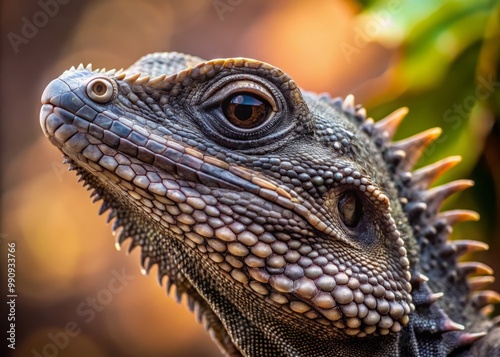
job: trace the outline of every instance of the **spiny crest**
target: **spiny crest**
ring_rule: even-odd
[[[290,77],[280,70],[266,63],[246,58],[232,58],[230,59],[216,59],[208,61],[203,61],[192,66],[188,66],[184,69],[176,73],[169,74],[163,73],[151,78],[151,74],[152,70],[146,65],[135,64],[125,71],[121,70],[114,73],[114,79],[126,81],[129,85],[140,85],[149,87],[153,89],[164,89],[169,85],[183,85],[190,82],[193,79],[197,79],[205,77],[210,79],[222,70],[229,70],[233,68],[263,69],[267,70],[276,77],[280,77],[285,82],[291,81]]]
[[[73,66],[69,68],[66,72],[73,72],[78,71],[85,70],[99,74],[103,74],[107,76],[115,76],[119,71],[115,70],[117,69],[106,70],[106,68],[98,69],[92,69],[93,65],[90,63],[85,66],[81,62],[77,67]],[[123,72],[123,69],[119,70]]]
[[[453,210],[445,212],[439,212],[442,204],[450,195],[473,186],[473,182],[469,180],[457,180],[434,187],[430,187],[440,176],[461,161],[461,156],[452,156],[413,171],[411,171],[425,150],[441,133],[441,128],[433,128],[405,139],[394,142],[392,140],[400,124],[409,111],[406,107],[400,108],[374,124],[372,118],[366,118],[366,111],[355,105],[353,96],[349,95],[339,105],[333,103],[345,113],[357,119],[362,130],[372,137],[374,142],[380,149],[389,168],[396,180],[400,196],[400,200],[412,226],[417,242],[421,247],[421,262],[430,266],[425,260],[435,259],[434,256],[447,262],[450,275],[454,270],[459,277],[457,283],[463,285],[469,292],[468,300],[474,309],[485,316],[493,311],[491,304],[500,303],[500,294],[490,290],[482,290],[494,281],[493,270],[485,264],[477,262],[456,262],[460,257],[469,253],[488,249],[488,244],[471,240],[447,241],[453,225],[465,221],[478,220],[479,216],[476,212],[468,210]],[[414,317],[414,327],[417,331],[420,325],[423,332],[428,324],[433,323],[437,326],[436,334],[463,330],[464,326],[453,321],[436,303],[446,297],[447,283],[444,278],[432,277],[442,282],[432,282],[414,266],[411,280],[414,302],[419,312]],[[452,345],[460,347],[471,344],[487,334],[484,332],[473,333],[461,332],[454,332]],[[430,283],[434,286],[441,286],[443,292],[432,292],[429,287]],[[430,267],[426,274],[433,273]]]
[[[164,88],[166,84],[172,81],[176,76],[176,75],[167,76],[166,74],[162,74],[156,77],[152,78],[147,74],[140,72],[135,72],[131,73],[122,69],[121,69],[113,74],[113,78],[116,80],[122,80],[126,82],[130,85],[136,85],[147,86],[147,87],[160,89]]]

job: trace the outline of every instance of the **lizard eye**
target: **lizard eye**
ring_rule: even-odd
[[[294,127],[295,122],[289,112],[286,98],[277,86],[257,76],[249,74],[237,74],[221,77],[221,79],[209,84],[205,90],[197,94],[197,104],[193,109],[200,112],[194,115],[211,119],[197,120],[198,124],[204,133],[222,145],[242,150],[259,148],[276,144],[277,138],[281,137]]]
[[[272,108],[270,104],[263,98],[255,94],[246,92],[241,92],[239,93],[235,93],[227,97],[221,104],[221,108],[226,119],[239,128],[244,128],[246,129],[253,128],[261,124],[268,118]]]
[[[114,90],[112,83],[108,80],[103,78],[97,78],[92,80],[88,83],[86,88],[86,92],[89,97],[96,102],[101,103],[105,103],[110,100],[113,94]]]
[[[350,228],[353,228],[357,226],[361,218],[362,214],[362,204],[361,200],[358,196],[354,191],[348,191],[343,193],[338,202],[338,208],[341,219],[346,226]]]

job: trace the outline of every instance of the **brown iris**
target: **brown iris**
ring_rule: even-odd
[[[268,117],[271,110],[271,106],[267,101],[252,93],[243,92],[239,93],[235,93],[224,100],[221,105],[223,113],[226,119],[239,128],[253,128],[264,122]]]

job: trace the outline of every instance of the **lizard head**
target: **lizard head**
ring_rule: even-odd
[[[94,71],[89,67],[73,68],[49,84],[42,97],[41,125],[45,133],[104,201],[102,211],[111,208],[116,227],[121,227],[118,242],[130,237],[134,246],[141,246],[143,263],[147,270],[157,263],[160,277],[164,275],[204,309],[216,314],[227,329],[226,317],[215,307],[223,296],[229,300],[247,299],[268,311],[279,312],[285,317],[283,321],[339,336],[385,335],[399,332],[408,324],[410,314],[414,309],[411,292],[420,275],[414,274],[417,250],[397,185],[405,180],[404,174],[395,176],[392,167],[415,160],[398,146],[388,150],[383,143],[402,116],[400,111],[375,128],[361,106],[354,106],[351,96],[343,100],[301,91],[288,75],[271,65],[248,59],[204,60],[174,53],[147,55],[126,71]],[[410,148],[419,153],[438,133],[432,130]],[[257,325],[261,318],[236,305],[234,309]],[[204,271],[193,274],[193,265]],[[205,282],[199,281],[195,274],[202,274]]]

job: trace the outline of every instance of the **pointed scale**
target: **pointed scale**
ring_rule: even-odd
[[[203,315],[203,310],[200,304],[198,303],[196,303],[194,307],[194,312],[197,322],[201,324],[203,321],[204,313]]]
[[[141,266],[143,267],[143,275],[147,275],[146,263],[147,264],[149,260],[149,257],[144,250],[141,250],[140,257]]]
[[[126,78],[127,73],[126,72],[122,72],[118,71],[120,72],[116,72],[114,78],[118,80],[124,80],[122,79]]]
[[[428,189],[433,182],[443,174],[450,169],[456,165],[461,161],[461,156],[451,156],[446,158],[429,165],[416,170],[412,174],[412,188],[417,190],[421,190]]]
[[[101,215],[105,213],[109,208],[110,210],[110,205],[109,205],[104,201],[103,201],[99,210],[98,214]]]
[[[149,80],[148,86],[154,87],[157,86],[161,85],[167,76],[164,74]]]
[[[445,318],[445,319],[438,321],[438,331],[442,332],[463,331],[466,327],[454,321],[449,318]]]
[[[391,151],[396,152],[403,151],[405,155],[399,164],[399,169],[403,171],[410,171],[411,169],[416,163],[427,146],[437,138],[441,134],[442,130],[439,128],[432,128],[420,133],[405,139],[391,143],[390,146]]]
[[[457,210],[444,211],[439,213],[437,219],[442,220],[448,225],[452,226],[458,223],[469,221],[478,221],[480,217],[478,213],[474,211],[468,210],[457,209]]]
[[[483,263],[479,262],[459,262],[457,265],[458,269],[462,274],[466,276],[469,275],[492,275],[493,273],[493,269],[487,265]]]
[[[129,247],[127,253],[127,255],[131,254],[131,253],[135,248],[139,246],[139,244],[136,240],[132,239],[131,239]]]
[[[117,214],[115,210],[112,209],[109,213],[107,218],[106,221],[108,223],[109,223],[115,218]]]
[[[342,104],[342,110],[348,113],[353,114],[354,114],[355,108],[355,100],[353,95],[352,94],[348,94],[350,95],[347,95]]]
[[[133,74],[124,78],[123,80],[128,83],[130,84],[134,84],[137,79],[141,76],[141,73],[137,73]]]
[[[480,314],[486,317],[488,317],[493,313],[495,309],[493,305],[489,304],[491,305],[487,305],[480,309]]]
[[[430,280],[429,279],[429,278],[423,274],[419,273],[415,273],[417,274],[412,274],[410,283],[416,286],[419,286],[424,283]]]
[[[171,290],[174,285],[173,281],[172,280],[172,279],[167,276],[166,285],[166,291],[168,296],[170,296]]]
[[[367,113],[365,108],[363,107],[359,107],[361,108],[356,109],[356,115],[357,115],[361,118],[365,120],[367,117]]]
[[[430,295],[429,296],[429,305],[431,305],[433,304],[444,296],[444,294],[443,292],[439,292],[437,293],[433,293]]]
[[[480,276],[476,277],[472,277],[468,279],[468,283],[469,287],[472,291],[477,291],[484,288],[489,285],[493,283],[495,280],[494,276]]]
[[[183,291],[176,285],[174,285],[174,292],[175,298],[177,303],[181,303],[183,295]]]
[[[194,312],[195,307],[196,303],[196,302],[192,296],[188,295],[187,296],[187,304],[189,311]]]
[[[422,274],[417,272],[417,273],[411,275],[411,277],[410,284],[411,284],[413,289],[417,290],[422,284],[427,282],[430,279],[428,277]]]
[[[471,240],[458,240],[454,241],[450,241],[449,244],[453,247],[456,252],[457,258],[466,254],[481,251],[485,251],[489,249],[489,246],[485,243],[479,241]]]
[[[422,192],[422,196],[423,201],[427,203],[427,209],[431,212],[438,212],[442,204],[448,197],[457,192],[464,190],[473,186],[474,182],[470,180],[460,179],[462,180],[456,180],[427,190]]]
[[[150,78],[147,74],[146,76],[140,78],[135,81],[136,86],[137,85],[141,85],[145,84],[149,82]]]
[[[147,261],[145,268],[146,270],[146,272],[148,275],[154,265],[156,265],[156,262],[150,257]]]
[[[472,333],[464,332],[459,334],[457,338],[455,340],[454,344],[457,348],[471,345],[472,344],[487,335],[487,332],[482,332]]]
[[[500,303],[500,294],[495,291],[489,290],[485,290],[487,291],[483,291],[473,292],[471,295],[471,300],[472,298],[474,304],[477,308],[481,308],[491,304],[496,304]]]
[[[165,276],[161,274],[160,270],[158,268],[157,275],[157,280],[159,285],[162,286],[163,286],[164,276],[165,278]]]
[[[118,247],[122,247],[121,246],[126,239],[129,238],[123,229],[121,230],[120,230],[116,237],[116,242],[118,246]]]
[[[405,117],[409,111],[407,107],[403,107],[396,110],[382,119],[378,121],[374,124],[374,129],[383,135],[387,139],[392,139],[400,124]]]

